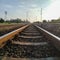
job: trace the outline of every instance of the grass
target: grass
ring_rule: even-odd
[[[23,26],[25,24],[20,23],[22,24],[18,23],[20,24],[14,23],[9,24],[7,23],[0,23],[0,32],[3,31],[12,29]]]

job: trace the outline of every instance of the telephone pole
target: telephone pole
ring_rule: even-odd
[[[26,13],[26,20],[28,20],[28,10]]]
[[[3,12],[5,13],[5,20],[7,20],[7,11]]]
[[[42,20],[42,7],[41,9],[41,22]]]

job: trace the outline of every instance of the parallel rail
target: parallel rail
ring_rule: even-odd
[[[22,31],[30,25],[31,24],[27,25],[26,25],[18,29],[6,34],[0,37],[0,48],[1,48],[6,44],[6,40],[7,42],[10,38],[11,39],[17,34]]]
[[[35,25],[40,31],[40,32],[44,33],[42,34],[55,46],[60,52],[60,38],[51,33],[40,27],[36,25]],[[27,25],[26,25],[18,29],[11,32],[0,37],[0,48],[1,48],[7,43],[5,42],[11,39],[17,34],[20,32],[21,32],[31,24]]]
[[[59,38],[57,37],[56,36],[48,32],[49,32],[40,27],[36,25],[30,24],[29,25],[26,25],[21,28],[17,29],[18,30],[13,31],[1,37],[0,37],[0,40],[1,42],[0,42],[0,47],[1,49],[0,49],[0,56],[3,56],[3,58],[1,57],[2,60],[6,60],[7,59],[9,60],[10,59],[10,60],[13,60],[14,58],[16,58],[16,60],[18,59],[19,60],[19,58],[25,58],[25,60],[26,60],[26,58],[29,58],[29,59],[27,59],[27,60],[31,60],[31,58],[37,58],[37,59],[32,59],[32,60],[38,60],[38,58],[45,58],[45,57],[48,58],[47,60],[49,60],[49,57],[52,57],[52,60],[54,60],[55,59],[55,57],[60,57],[60,51],[57,50],[60,50],[60,48],[59,47],[60,45],[55,45],[57,40],[57,43],[60,43],[58,42]],[[7,41],[12,40],[10,42],[7,42]],[[5,43],[8,43],[5,45]],[[17,35],[15,36],[15,35]],[[52,42],[50,43],[50,42]],[[52,45],[52,44],[54,44]],[[57,47],[55,48],[55,47]],[[58,48],[56,49],[56,48]],[[5,45],[5,46],[4,45]],[[53,46],[54,45],[54,46]],[[3,46],[4,46],[4,47]],[[3,47],[3,48],[2,48]],[[40,60],[40,59],[39,59]],[[43,59],[42,59],[43,60]],[[44,59],[45,60],[45,59]],[[57,59],[56,60],[57,60]]]
[[[40,31],[41,32],[42,32],[45,37],[58,49],[60,52],[60,38],[57,36],[53,34],[42,28],[36,25],[35,25]]]

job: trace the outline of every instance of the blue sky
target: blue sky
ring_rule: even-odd
[[[52,3],[53,2],[56,0],[0,0],[0,17],[4,18],[5,14],[4,16],[4,11],[7,11],[8,15],[7,13],[7,19],[17,18],[26,19],[26,18],[33,22],[33,21],[40,20],[40,11],[42,7],[44,9],[42,10],[46,9],[45,11],[47,10],[46,8],[49,7]],[[28,13],[28,18],[27,16]],[[46,19],[45,16],[44,18]],[[49,9],[50,8],[48,8],[48,9]],[[45,13],[46,13],[47,12],[45,12]]]

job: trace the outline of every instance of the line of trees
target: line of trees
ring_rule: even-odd
[[[18,19],[20,18],[14,19],[6,20],[6,21],[2,18],[0,18],[0,23],[5,23],[3,22],[8,23],[31,23],[27,20],[22,21],[21,19]]]
[[[52,19],[51,22],[56,23],[60,23],[60,18],[56,19]]]
[[[5,23],[3,22],[8,23],[31,23],[27,20],[25,20],[23,21],[22,19],[16,18],[18,19],[14,19],[6,20],[6,21],[2,18],[0,18],[0,23]],[[49,22],[52,23],[60,23],[60,18],[56,19],[52,19],[51,21],[47,20],[49,21],[46,20],[43,20],[43,23]],[[35,21],[38,22],[39,24],[39,21]]]
[[[52,19],[51,21],[47,20],[49,21],[46,20],[43,20],[43,23],[49,22],[52,23],[60,23],[60,18],[56,19]]]

